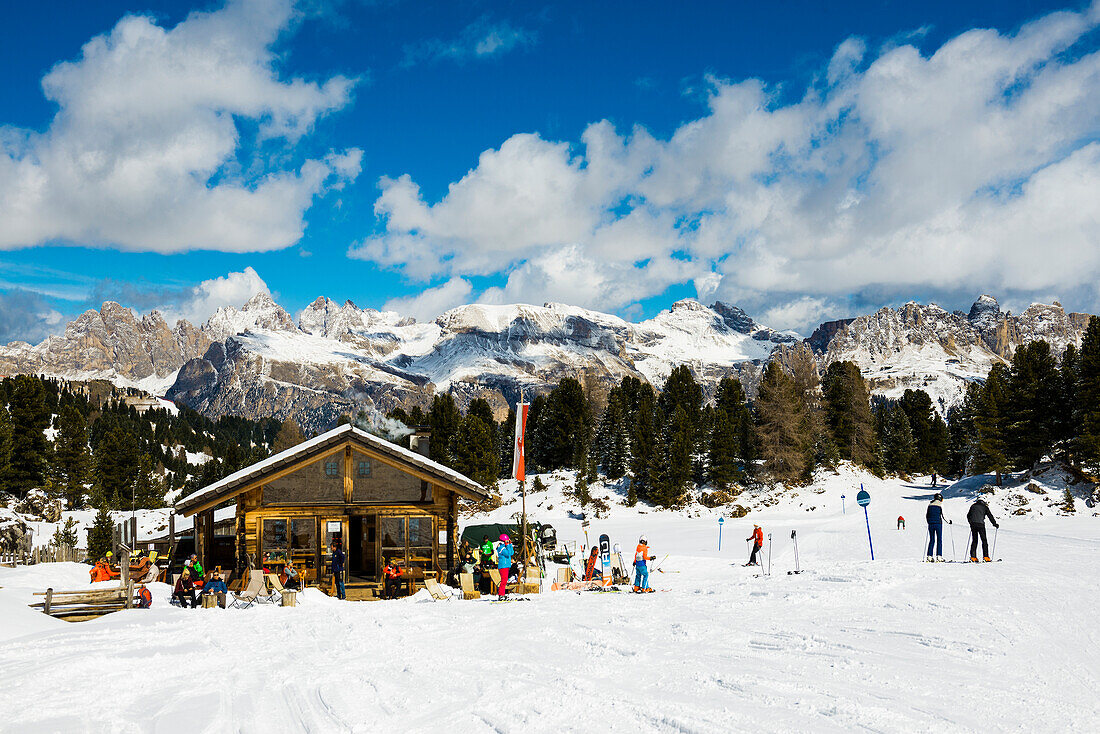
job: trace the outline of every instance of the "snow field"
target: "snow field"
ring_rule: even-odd
[[[717,513],[684,514],[614,506],[608,519],[591,519],[590,541],[607,532],[629,558],[642,531],[667,573],[651,573],[651,583],[665,594],[550,592],[523,602],[431,601],[426,593],[390,603],[344,603],[307,590],[296,608],[257,607],[246,610],[180,610],[167,605],[168,586],[154,585],[154,609],[122,612],[88,623],[66,624],[25,608],[32,590],[88,587],[86,569],[73,563],[0,570],[0,668],[7,673],[0,695],[0,730],[121,732],[646,731],[1091,731],[1096,726],[1100,636],[1096,630],[1098,525],[1090,511],[1071,517],[1006,517],[993,505],[1002,526],[996,552],[1003,564],[922,564],[925,506],[933,491],[923,482],[877,480],[848,471],[820,477],[814,488],[794,490],[774,506],[724,523],[722,551],[717,551]],[[560,540],[585,540],[578,520],[554,483],[533,516],[556,527]],[[772,576],[742,566],[753,521],[772,535]],[[975,480],[944,493],[958,557],[965,553],[965,512]],[[870,517],[877,561],[870,562],[863,513],[853,502],[861,480],[872,494]],[[794,566],[790,530],[798,530],[802,575],[786,575]],[[491,515],[506,520],[519,506],[509,503]],[[894,529],[899,513],[907,518],[909,530]],[[847,514],[840,511],[839,493],[847,494]],[[528,507],[537,509],[538,495],[528,495]]]

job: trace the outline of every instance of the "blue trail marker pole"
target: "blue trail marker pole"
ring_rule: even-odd
[[[867,507],[870,503],[870,496],[861,483],[859,492],[857,495],[857,504],[864,508],[865,515],[865,519],[871,556],[871,560],[874,560],[873,546],[869,524],[869,520]]]
[[[845,495],[843,494],[841,495],[842,505],[842,514],[846,514]]]
[[[718,520],[719,527],[718,544],[718,551],[722,550],[721,549],[722,530],[724,522],[724,518],[720,517]]]

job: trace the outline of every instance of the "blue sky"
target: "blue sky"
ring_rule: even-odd
[[[560,300],[636,318],[652,315],[682,296],[739,303],[764,323],[808,332],[817,321],[917,298],[960,309],[984,291],[1013,307],[1058,298],[1070,309],[1096,310],[1100,223],[1090,202],[1100,197],[1099,5],[1028,2],[556,3],[241,0],[228,3],[8,3],[0,16],[0,341],[40,338],[106,298],[199,321],[215,308],[268,288],[292,314],[320,295],[429,318],[459,303]]]

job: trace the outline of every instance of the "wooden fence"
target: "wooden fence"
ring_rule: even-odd
[[[86,550],[65,545],[51,546],[43,548],[36,548],[29,552],[23,553],[0,552],[0,565],[12,567],[19,565],[29,565],[52,562],[84,562],[87,555]]]

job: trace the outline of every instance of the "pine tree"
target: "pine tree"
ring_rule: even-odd
[[[982,387],[980,383],[969,383],[963,401],[952,409],[949,415],[947,461],[949,472],[963,476],[969,471],[977,438],[976,417],[981,398]]]
[[[746,469],[750,464],[752,451],[751,444],[752,419],[745,398],[745,394],[739,380],[727,377],[720,382],[717,390],[715,406],[712,415],[707,467],[707,479],[720,489],[727,490],[735,483],[745,481]]]
[[[654,483],[653,469],[657,448],[657,416],[656,393],[648,383],[640,383],[637,388],[631,435],[630,468],[632,476],[632,485],[639,499],[648,501],[650,488]]]
[[[766,366],[759,389],[756,403],[757,425],[757,445],[766,470],[778,481],[797,482],[805,479],[808,471],[807,462],[811,441],[807,433],[808,422],[802,391],[792,378],[786,374],[778,363],[772,362]]]
[[[130,506],[132,499],[132,485],[138,472],[139,460],[137,441],[134,435],[119,425],[107,432],[97,446],[95,452],[95,506],[116,509]]]
[[[279,453],[295,446],[305,441],[305,438],[296,422],[290,419],[288,419],[282,422],[272,444],[272,453]]]
[[[152,459],[148,454],[140,454],[138,468],[133,482],[132,499],[133,506],[139,509],[153,509],[163,507],[164,503],[165,487],[162,478],[155,470]],[[121,505],[125,506],[124,497]]]
[[[92,527],[88,530],[87,541],[87,558],[91,561],[105,558],[108,551],[112,551],[114,524],[106,509],[101,507],[96,515]]]
[[[1057,412],[1060,406],[1062,388],[1056,360],[1046,341],[1032,341],[1016,350],[1008,376],[1005,416],[1005,441],[1010,465],[1017,469],[1029,468],[1052,450],[1057,429]]]
[[[12,433],[12,428],[8,411],[0,398],[0,485],[4,482],[9,474],[10,464]]]
[[[85,505],[85,494],[91,471],[91,455],[88,446],[88,433],[84,416],[71,404],[65,404],[60,409],[58,420],[58,433],[55,441],[54,458],[58,478],[68,509],[82,509]]]
[[[916,445],[906,412],[900,405],[887,403],[883,405],[882,430],[882,447],[884,467],[887,471],[902,473],[908,472],[913,464],[913,457],[916,451]]]
[[[565,377],[550,393],[539,411],[535,437],[538,447],[539,464],[544,470],[567,469],[581,469],[589,451],[591,441],[592,423],[589,404],[579,381],[571,377]]]
[[[431,432],[431,439],[429,443],[429,453],[431,459],[449,467],[454,467],[456,463],[455,443],[463,418],[451,393],[435,394],[428,416],[428,422]]]
[[[927,459],[930,469],[940,474],[944,474],[948,465],[948,454],[949,432],[947,424],[937,412],[933,418],[925,449]]]
[[[840,457],[870,468],[876,461],[876,442],[869,393],[858,366],[848,360],[831,363],[822,382],[825,420],[831,432],[833,442]]]
[[[75,548],[78,542],[78,535],[75,520],[71,517],[66,520],[64,526],[58,526],[51,540],[51,544],[56,548],[64,546]]]
[[[10,457],[6,480],[10,491],[20,497],[25,496],[29,489],[44,486],[49,446],[44,432],[49,426],[49,414],[46,403],[46,392],[40,379],[27,375],[18,375],[12,381],[9,408],[11,422]]]
[[[485,487],[494,486],[500,473],[499,460],[492,430],[481,415],[469,411],[462,421],[455,441],[456,453],[456,469]]]
[[[1074,344],[1069,344],[1063,354],[1059,368],[1058,381],[1059,385],[1058,402],[1054,417],[1054,430],[1053,443],[1056,450],[1069,461],[1073,461],[1073,443],[1077,428],[1074,418],[1077,384],[1079,377],[1079,366],[1078,351]]]
[[[621,386],[615,386],[609,391],[607,405],[597,431],[595,448],[598,464],[609,479],[616,480],[622,477],[626,471],[629,441],[627,437],[626,412]]]
[[[991,369],[981,391],[975,417],[977,440],[974,448],[972,460],[974,470],[978,472],[996,472],[996,485],[1001,486],[1002,475],[1008,468],[1005,434],[1005,415],[1008,387],[1008,370],[1004,364],[995,364]]]
[[[1078,429],[1076,438],[1074,442],[1076,457],[1081,464],[1093,470],[1100,468],[1100,318],[1092,317],[1089,322],[1077,360],[1077,369],[1078,379],[1074,395],[1075,407],[1073,412]]]

